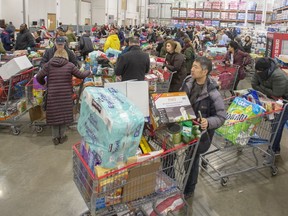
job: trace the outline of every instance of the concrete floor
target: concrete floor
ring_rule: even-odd
[[[33,131],[31,127],[26,126],[19,136],[13,136],[7,128],[0,128],[0,216],[78,216],[82,213],[87,210],[87,208],[73,181],[72,174],[72,147],[80,138],[75,128],[68,131],[69,139],[67,143],[56,147],[51,143],[50,128],[46,128],[40,135]],[[271,177],[270,169],[264,169],[260,171],[251,172],[231,177],[226,187],[222,187],[218,181],[214,181],[202,172],[199,178],[199,182],[196,189],[195,197],[192,201],[193,205],[194,216],[288,216],[288,210],[287,204],[288,192],[288,146],[287,144],[288,136],[286,128],[282,140],[282,148],[281,155],[277,160],[277,164],[279,171],[277,176]]]

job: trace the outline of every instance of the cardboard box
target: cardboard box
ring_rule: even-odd
[[[26,56],[20,56],[22,57],[17,57],[12,59],[1,67],[0,68],[0,75],[4,81],[5,80],[6,80],[18,73],[22,71],[26,70],[32,67],[33,66],[29,60]]]
[[[30,121],[32,122],[43,119],[44,117],[44,111],[43,113],[42,109],[40,105],[38,105],[34,107],[31,107],[29,110]]]
[[[169,123],[179,122],[187,120],[195,119],[196,118],[195,114],[188,97],[186,93],[184,92],[174,92],[172,93],[152,94],[151,97],[151,112],[150,114],[153,126],[155,129],[162,125]]]
[[[139,108],[145,117],[149,116],[149,86],[147,81],[127,81],[125,82],[105,83],[104,86],[106,88],[112,88],[116,89],[122,93],[132,102]]]
[[[157,171],[159,171],[160,165],[161,167],[161,162],[156,162],[154,161],[150,164],[145,165],[133,168],[132,168],[128,171],[128,175],[127,184],[126,183],[123,189],[123,195],[122,202],[127,202],[132,201],[137,199],[151,194],[155,192],[156,185]]]

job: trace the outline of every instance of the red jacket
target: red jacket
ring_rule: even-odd
[[[244,68],[247,65],[251,63],[251,58],[249,54],[244,52],[240,50],[236,50],[233,56],[233,64],[236,65],[240,66],[238,73],[238,75],[237,79],[242,80],[246,77],[245,71]],[[227,53],[224,60],[226,63],[226,61],[230,62],[231,57],[231,53],[229,52],[227,52]]]

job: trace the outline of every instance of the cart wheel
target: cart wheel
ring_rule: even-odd
[[[225,178],[221,178],[221,185],[223,186],[227,186],[228,181],[228,177],[223,177]]]
[[[208,159],[204,159],[206,160],[202,160],[201,164],[202,168],[207,169],[207,168],[209,161]]]
[[[36,126],[35,130],[36,130],[37,133],[42,133],[43,131],[43,127],[41,126]]]
[[[13,135],[17,135],[16,136],[20,134],[21,131],[19,127],[16,127],[12,126],[11,128]]]
[[[278,168],[276,167],[272,167],[271,170],[272,168],[271,172],[272,176],[276,176],[278,173]]]

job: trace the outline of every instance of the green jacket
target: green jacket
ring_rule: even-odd
[[[267,77],[265,78],[261,77],[257,72],[253,75],[251,82],[252,88],[263,93],[269,97],[273,96],[276,97],[282,97],[286,99],[288,99],[288,77],[286,73],[278,67],[274,61],[274,60],[270,59],[271,61],[271,66],[267,73]]]
[[[0,42],[0,54],[5,54],[6,52],[6,51],[3,46],[2,42]]]
[[[76,42],[76,38],[74,34],[75,33],[69,33],[71,34],[66,34],[66,36],[69,44],[71,42]]]
[[[193,47],[189,47],[184,51],[185,59],[186,59],[185,64],[186,70],[188,75],[189,74],[191,73],[191,69],[194,61],[195,59],[195,54],[194,49]]]

